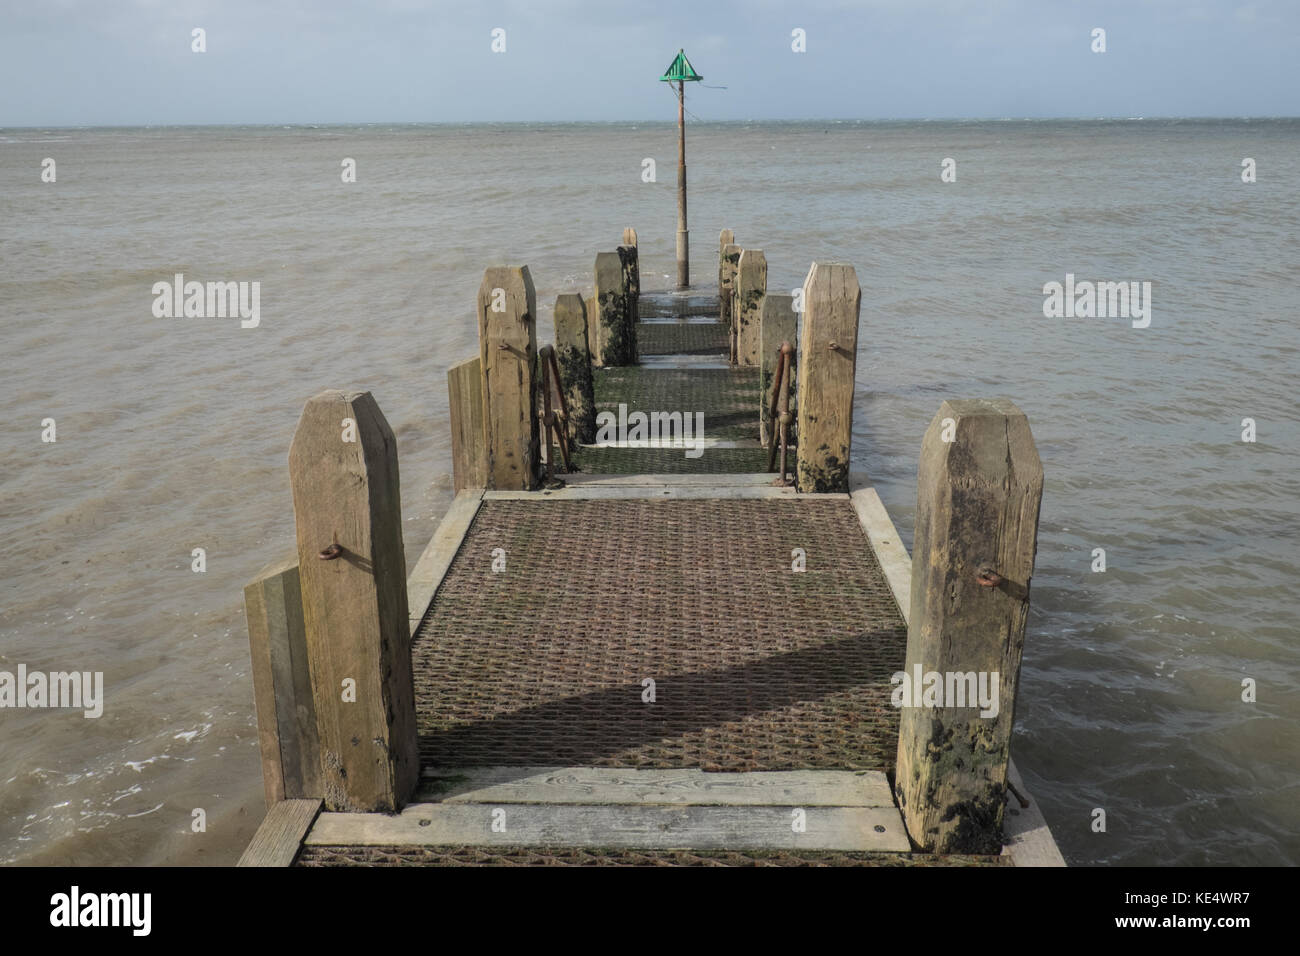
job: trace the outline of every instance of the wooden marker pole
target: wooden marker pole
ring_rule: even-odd
[[[998,854],[1002,849],[1001,831],[1009,750],[1034,564],[1043,472],[1026,417],[1009,399],[944,401],[924,437],[919,468],[909,630],[905,672],[912,700],[904,696],[896,768],[896,795],[909,835],[921,847],[939,853]],[[937,674],[942,696],[928,702],[920,690]],[[982,708],[977,698],[983,688],[996,706]]]
[[[419,770],[396,439],[369,392],[325,391],[307,402],[290,447],[289,466],[294,506],[305,639],[321,753],[322,796],[329,810],[395,812],[410,798],[418,779]]]

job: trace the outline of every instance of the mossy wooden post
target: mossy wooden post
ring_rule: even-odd
[[[720,268],[720,301],[721,319],[728,329],[730,361],[733,365],[737,363],[737,344],[735,318],[733,314],[734,296],[734,285],[740,257],[743,251],[740,246],[730,243],[723,247]]]
[[[761,372],[759,400],[761,441],[766,447],[769,436],[772,389],[780,358],[778,352],[783,342],[787,341],[793,345],[797,343],[797,317],[793,307],[793,295],[768,292],[763,298],[760,315],[760,340],[759,355]],[[792,383],[798,381],[794,371],[799,357],[796,351],[791,369],[792,382],[785,382],[784,388],[791,394],[795,394]],[[795,431],[792,426],[789,430],[793,437]]]
[[[803,286],[802,328],[796,354],[799,365],[796,426],[797,436],[797,483],[799,492],[848,492],[858,322],[861,294],[854,267],[843,263],[813,263]]]
[[[617,249],[624,274],[624,284],[626,289],[628,321],[633,324],[633,333],[635,336],[635,323],[639,321],[639,295],[640,289],[638,249],[635,244],[628,245],[624,244]]]
[[[456,492],[469,488],[486,488],[486,457],[483,401],[482,360],[477,356],[451,367],[447,373],[452,446],[454,487]]]
[[[487,488],[498,490],[531,490],[536,486],[539,457],[538,427],[536,413],[536,307],[534,286],[527,266],[496,266],[486,269],[478,295],[479,336],[482,377]]]
[[[734,231],[730,229],[724,229],[720,231],[719,240],[718,265],[717,269],[718,279],[719,321],[724,324],[728,323],[729,301],[729,291],[724,289],[724,268],[725,246],[735,243]]]
[[[254,692],[265,791],[268,808],[281,800],[321,796],[319,741],[307,651],[297,557],[269,564],[244,588],[246,619],[249,634]]]
[[[589,324],[589,333],[594,326],[593,363],[601,367],[635,365],[637,357],[636,328],[629,314],[628,291],[622,258],[618,252],[597,253],[594,270],[596,310],[595,322]]]
[[[896,767],[896,795],[908,832],[916,844],[938,853],[1000,854],[1009,747],[1029,603],[1029,586],[1034,564],[1043,472],[1025,415],[1008,399],[945,401],[924,435],[920,462],[912,568],[911,609],[905,673],[915,693],[920,675],[939,674],[943,682],[942,706],[915,706],[926,702],[904,697]],[[996,695],[997,707],[953,706],[970,700],[970,677],[966,677],[956,701],[946,695],[959,690],[957,677],[950,692],[948,675],[972,675]]]
[[[305,637],[320,744],[322,796],[329,810],[395,812],[410,798],[419,777],[419,770],[396,439],[369,392],[325,391],[307,401],[290,448],[289,467],[294,506]]]
[[[737,328],[737,364],[747,366],[759,366],[760,327],[760,311],[767,284],[767,265],[764,253],[757,249],[745,249],[740,255],[734,283],[733,307],[736,313],[735,320]]]
[[[588,342],[586,313],[582,296],[576,293],[567,293],[557,297],[554,309],[555,349],[569,415],[567,426],[569,437],[578,444],[593,444],[596,436],[594,391]]]

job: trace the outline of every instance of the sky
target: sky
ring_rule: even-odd
[[[1224,116],[1300,116],[1300,0],[800,0],[781,3],[764,0],[459,0],[0,0],[0,126],[675,120],[675,100],[659,78],[681,46],[705,81],[688,88],[687,108],[699,120]],[[193,51],[195,28],[204,30],[206,52]],[[504,52],[493,51],[493,30],[504,30]],[[1094,52],[1096,28],[1105,30],[1105,52]],[[803,30],[805,51],[795,52],[795,30]]]

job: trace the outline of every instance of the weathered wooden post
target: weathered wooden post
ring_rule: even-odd
[[[767,265],[764,253],[757,249],[745,249],[739,257],[737,271],[734,281],[733,307],[737,331],[737,365],[754,366],[759,364],[760,331],[759,326],[762,300],[766,292],[767,278]]]
[[[637,357],[636,328],[629,314],[628,291],[621,257],[618,252],[603,252],[597,254],[594,271],[596,314],[594,323],[589,323],[589,341],[591,328],[595,329],[593,356],[594,364],[601,367],[635,365]]]
[[[294,505],[305,639],[321,753],[322,796],[329,810],[396,812],[412,794],[419,776],[419,768],[396,442],[392,431],[369,392],[324,391],[307,402],[292,442],[288,461]]]
[[[908,832],[916,844],[938,853],[1000,854],[1009,747],[1029,603],[1029,586],[1034,564],[1043,472],[1025,415],[1008,399],[944,401],[925,434],[921,453],[912,567],[911,611],[904,684],[893,692],[903,704],[896,768],[896,795]],[[922,684],[937,689],[922,693]]]
[[[556,354],[569,414],[567,427],[570,439],[581,444],[595,443],[595,400],[588,339],[587,315],[582,296],[576,292],[557,296],[554,311]]]
[[[842,263],[813,263],[803,288],[804,307],[798,353],[799,368],[797,396],[797,483],[799,492],[848,492],[858,322],[861,293],[853,266]]]
[[[636,247],[638,243],[636,230],[631,227],[625,227],[622,239],[622,245]]]
[[[528,267],[497,266],[486,269],[478,295],[479,336],[483,397],[487,487],[499,490],[531,490],[536,486],[539,457],[535,378],[536,361],[535,290]]]
[[[632,324],[635,333],[635,323],[639,321],[639,295],[640,289],[638,249],[635,244],[628,245],[624,244],[617,249],[624,274],[624,285],[626,289],[628,321]]]
[[[244,588],[246,619],[249,634],[254,691],[265,793],[268,808],[281,800],[321,797],[320,751],[306,641],[297,557],[272,563]]]
[[[447,373],[452,446],[454,487],[457,492],[467,488],[486,488],[486,458],[482,371],[482,360],[477,356],[451,367]]]
[[[735,319],[733,312],[735,279],[742,250],[740,246],[730,243],[723,247],[720,266],[720,302],[721,318],[728,328],[730,359],[731,364],[737,364],[737,344]]]
[[[780,358],[779,350],[783,342],[789,341],[793,346],[797,341],[797,317],[793,307],[793,295],[768,292],[763,298],[759,320],[760,336],[759,358],[761,371],[759,396],[761,441],[766,446],[769,436],[772,387]],[[792,380],[785,383],[783,387],[788,392],[793,392],[792,384],[798,379],[795,375]],[[791,366],[791,374],[795,373],[795,365]]]
[[[718,277],[719,321],[725,324],[729,324],[729,289],[724,289],[724,272],[725,250],[726,246],[735,243],[734,231],[730,229],[724,229],[720,231],[719,240],[718,265],[717,271]]]

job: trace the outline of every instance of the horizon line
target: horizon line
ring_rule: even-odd
[[[578,119],[572,120],[417,120],[212,122],[208,123],[143,123],[0,125],[0,130],[177,129],[245,127],[260,128],[312,128],[374,126],[575,125],[638,125],[645,124],[675,126],[676,120],[654,118],[605,120]],[[775,117],[766,118],[695,120],[692,125],[758,124],[767,123],[964,123],[1039,122],[1124,122],[1187,121],[1267,121],[1300,120],[1298,115],[1151,115],[1147,116],[1041,116],[1007,117]]]

